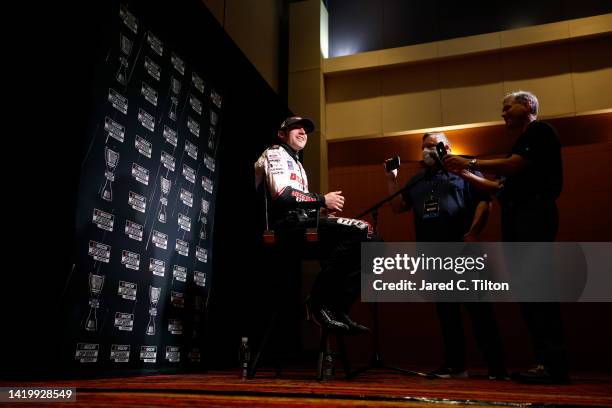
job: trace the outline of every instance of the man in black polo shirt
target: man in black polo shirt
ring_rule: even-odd
[[[502,209],[502,239],[508,242],[545,242],[554,241],[558,230],[558,213],[556,202],[562,188],[562,171],[561,148],[556,132],[549,124],[537,120],[538,101],[534,94],[523,91],[509,93],[504,99],[502,115],[508,130],[519,137],[507,158],[487,160],[474,159],[470,160],[456,156],[445,157],[444,164],[447,169],[459,175],[475,186],[484,190],[498,193]],[[559,303],[521,303],[521,311],[532,337],[537,363],[530,370],[514,375],[517,380],[530,383],[564,383],[569,381],[565,341]],[[489,180],[478,176],[469,171],[475,169],[500,175],[500,180]]]
[[[423,137],[423,158],[426,168],[417,174],[410,180],[401,196],[397,196],[391,203],[394,213],[413,210],[416,236],[418,242],[462,242],[476,241],[478,235],[485,225],[490,207],[490,196],[475,188],[458,176],[441,169],[435,147],[440,141],[445,144],[447,152],[451,151],[450,143],[443,133],[426,133]],[[436,309],[444,342],[444,361],[442,366],[431,374],[441,378],[460,377],[467,377],[464,332],[459,303],[445,302],[437,302]],[[503,356],[503,348],[491,305],[487,303],[464,303],[472,320],[475,337],[489,368],[489,379],[503,379],[507,378]],[[398,190],[397,179],[397,169],[386,173],[389,194]]]

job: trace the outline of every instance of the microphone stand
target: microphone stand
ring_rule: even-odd
[[[384,360],[380,348],[380,331],[378,302],[371,302],[371,311],[373,319],[373,344],[372,357],[370,363],[366,366],[357,369],[349,374],[349,378],[353,378],[371,369],[384,369],[398,372],[407,375],[414,375],[432,379],[437,377],[421,372],[408,370],[397,367],[389,366],[384,364]],[[375,234],[378,234],[378,209],[401,193],[409,189],[420,180],[415,180],[414,182],[407,185],[360,214],[354,218],[359,219],[371,213],[373,220],[372,226]]]

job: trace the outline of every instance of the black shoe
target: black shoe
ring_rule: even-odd
[[[329,331],[338,332],[349,333],[349,326],[336,318],[332,311],[328,307],[322,306],[314,306],[310,299],[306,301],[307,320],[311,320],[321,327]]]
[[[356,322],[350,318],[349,314],[342,312],[336,313],[339,320],[347,325],[349,329],[350,334],[359,334],[369,332],[370,330],[369,328]]]
[[[570,383],[569,375],[565,372],[553,372],[549,367],[539,364],[523,372],[513,373],[512,378],[513,379],[519,382],[529,384],[566,384]]]
[[[427,374],[431,377],[442,378],[467,378],[468,374],[466,370],[458,368],[444,366]]]

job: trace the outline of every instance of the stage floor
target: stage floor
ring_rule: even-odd
[[[491,381],[480,375],[466,379],[439,379],[431,380],[421,377],[407,376],[384,370],[372,370],[350,381],[343,379],[339,370],[335,379],[319,383],[314,378],[314,369],[294,369],[283,372],[279,379],[273,372],[262,370],[254,380],[240,381],[237,371],[214,371],[204,374],[158,375],[117,378],[10,383],[2,381],[1,386],[15,385],[26,386],[68,386],[77,388],[77,402],[61,405],[73,407],[189,407],[196,406],[217,407],[222,406],[245,407],[310,407],[429,406],[530,406],[552,405],[561,406],[612,406],[612,374],[576,373],[572,376],[573,383],[568,385],[524,385],[509,381]],[[58,406],[47,403],[40,406]]]

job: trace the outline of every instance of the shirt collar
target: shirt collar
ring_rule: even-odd
[[[299,159],[298,152],[285,143],[281,143],[280,145],[286,150],[289,155],[297,161],[299,161]]]

